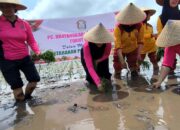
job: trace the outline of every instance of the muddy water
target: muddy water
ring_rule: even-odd
[[[32,100],[19,104],[15,104],[11,93],[1,96],[0,107],[0,130],[179,130],[180,126],[180,111],[179,113],[180,105],[179,101],[180,99],[180,91],[178,91],[178,84],[180,88],[180,73],[177,71],[176,76],[172,76],[165,80],[164,85],[166,85],[168,89],[151,90],[147,89],[148,85],[157,80],[157,76],[147,77],[143,74],[138,79],[132,80],[130,76],[122,76],[122,79],[113,79],[113,86],[112,91],[105,93],[100,93],[95,89],[89,90],[83,80],[63,85],[55,82],[52,86],[43,89],[37,88],[35,92],[35,96]]]

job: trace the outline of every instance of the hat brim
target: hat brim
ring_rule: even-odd
[[[146,19],[146,14],[139,8],[132,3],[131,3],[127,6],[115,16],[116,21],[120,24],[127,25],[131,25],[140,23]]]
[[[110,32],[104,27],[102,23],[101,23],[97,25],[92,28],[87,32],[84,34],[83,38],[87,41],[99,44],[103,44],[110,43],[114,41],[114,38],[111,32]]]
[[[133,25],[138,24],[142,22],[146,19],[146,15],[144,15],[144,17],[140,19],[135,20],[135,19],[125,21],[127,20],[123,19],[119,19],[117,16],[115,17],[116,21],[123,25]]]
[[[10,4],[15,5],[17,10],[24,10],[28,8],[24,5],[15,3],[5,2],[0,2],[0,6],[2,4]]]
[[[169,20],[166,24],[162,31],[158,37],[156,41],[156,45],[160,47],[167,47],[174,46],[180,44],[180,21],[178,20]]]
[[[152,9],[148,9],[146,10],[142,10],[145,12],[149,12],[147,13],[151,16],[155,14],[156,12],[156,10]]]
[[[91,34],[85,33],[83,38],[87,41],[98,44],[105,44],[109,43],[114,42],[114,39],[112,34],[111,33],[100,35],[102,36],[98,36],[99,34],[94,33],[96,34]]]
[[[156,0],[156,2],[158,5],[163,6],[164,0]],[[180,5],[180,0],[179,3]]]

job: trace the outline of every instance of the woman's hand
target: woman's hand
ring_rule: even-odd
[[[170,71],[171,69],[170,68],[166,66],[162,66],[161,69],[159,77],[157,82],[153,83],[153,86],[152,87],[156,88],[160,88],[161,86],[161,84],[164,80]]]

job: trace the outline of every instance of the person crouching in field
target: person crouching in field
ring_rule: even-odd
[[[133,78],[138,76],[138,60],[141,60],[141,49],[143,45],[144,35],[144,29],[142,23],[145,19],[146,18],[146,14],[132,3],[130,3],[126,8],[121,11],[116,15],[116,19],[118,23],[114,30],[115,44],[113,64],[115,70],[115,74],[114,77],[116,78],[120,78],[121,72],[122,69],[127,67],[126,64],[126,62],[127,61],[128,66],[131,72],[131,77]],[[124,60],[126,57],[126,61]]]
[[[141,9],[146,13],[147,17],[146,18],[143,22],[144,32],[144,45],[141,51],[141,60],[143,61],[145,59],[146,55],[148,56],[150,60],[153,65],[153,68],[154,74],[158,74],[159,68],[157,62],[156,54],[157,48],[156,43],[155,45],[156,40],[155,39],[155,35],[153,33],[153,29],[152,25],[147,22],[149,21],[151,16],[154,14],[155,14],[156,11],[153,9],[145,8]]]
[[[157,46],[161,47],[165,47],[164,55],[161,69],[160,74],[158,80],[158,81],[153,84],[153,87],[158,88],[159,88],[161,84],[164,80],[170,71],[174,69],[174,64],[176,56],[176,54],[180,55],[180,20],[168,20],[168,21],[163,29],[156,42]]]
[[[180,12],[178,4],[180,4],[180,0],[156,0],[156,3],[160,5],[161,7],[162,5],[162,12],[158,18],[157,24],[157,28],[158,34],[159,36],[161,32],[165,25],[168,20],[180,20]],[[164,48],[159,47],[157,51],[157,60],[160,61],[161,59],[162,56],[163,58],[164,54]],[[169,75],[173,75],[174,74],[174,70],[171,70],[169,74]],[[175,70],[176,66],[177,58],[176,60],[175,58],[174,67],[173,67]]]
[[[86,73],[86,80],[91,84],[95,84],[100,91],[103,89],[102,86],[101,78],[105,78],[109,80],[111,79],[111,75],[109,71],[109,57],[111,50],[111,42],[115,41],[114,40],[113,35],[109,32],[106,29],[101,23],[97,25],[84,34],[84,38],[85,42],[81,50],[81,61],[83,66]]]

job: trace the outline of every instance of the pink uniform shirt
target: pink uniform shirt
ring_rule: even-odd
[[[90,48],[88,42],[85,42],[83,47],[84,57],[84,58],[88,71],[96,85],[98,86],[99,85],[101,81],[100,82],[100,78],[96,72],[93,65],[93,60],[91,55]],[[100,62],[108,58],[110,54],[111,50],[111,43],[107,43],[109,44],[106,44],[106,47],[103,55],[99,60],[98,58],[98,62]]]
[[[17,19],[14,25],[14,27],[4,16],[0,16],[0,40],[2,41],[2,45],[4,56],[5,59],[10,60],[14,60],[21,59],[29,55],[29,51],[28,46],[29,45],[32,50],[37,54],[41,53],[40,52],[40,51],[32,33],[31,28],[28,22],[25,21],[17,17]]]

